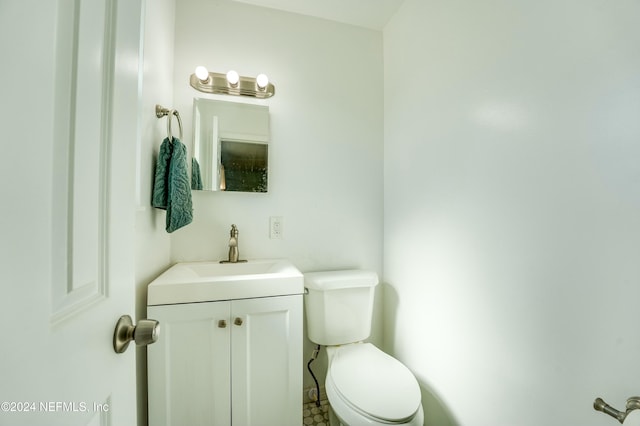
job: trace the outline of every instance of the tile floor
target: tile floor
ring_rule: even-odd
[[[303,426],[329,426],[329,404],[327,400],[321,400],[320,408],[316,406],[315,402],[311,402],[303,404]]]

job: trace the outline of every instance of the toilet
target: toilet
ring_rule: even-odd
[[[407,367],[372,344],[363,342],[370,335],[375,286],[379,283],[376,272],[361,270],[344,270],[340,271],[312,272],[304,274],[306,290],[305,305],[308,337],[314,343],[326,346],[328,359],[328,368],[325,387],[331,409],[330,420],[332,426],[422,425],[424,418],[420,389],[416,379]]]

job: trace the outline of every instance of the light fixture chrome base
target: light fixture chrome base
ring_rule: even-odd
[[[205,81],[199,79],[195,74],[191,74],[190,79],[190,85],[197,90],[205,93],[234,95],[239,96],[248,96],[263,99],[272,97],[275,93],[275,88],[272,83],[268,83],[264,88],[260,88],[257,83],[255,78],[240,76],[237,84],[233,85],[229,83],[225,74],[209,72],[209,78]]]

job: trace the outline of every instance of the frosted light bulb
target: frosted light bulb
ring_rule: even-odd
[[[267,75],[263,74],[259,74],[256,78],[256,83],[259,89],[260,89],[264,90],[267,86],[269,82]]]
[[[231,86],[235,86],[238,84],[239,80],[239,76],[237,72],[233,70],[230,70],[226,75],[227,80]]]
[[[205,66],[199,66],[195,68],[195,74],[196,76],[200,81],[204,82],[208,81],[209,77],[209,73]]]

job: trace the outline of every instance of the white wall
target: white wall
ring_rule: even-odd
[[[424,386],[428,425],[458,424],[479,426],[600,425],[613,421],[590,407],[595,397],[600,396],[618,408],[638,390],[640,346],[637,309],[640,298],[640,30],[637,24],[640,8],[638,1],[544,0],[535,2],[446,0],[407,0],[384,32],[385,84],[385,225],[384,269],[387,282],[385,344],[416,373]]]
[[[276,95],[268,100],[255,102],[269,106],[271,123],[269,194],[194,192],[194,220],[192,224],[173,233],[171,237],[171,258],[173,262],[189,260],[215,260],[227,257],[230,224],[238,225],[240,255],[245,258],[288,258],[302,271],[342,268],[367,268],[381,272],[382,260],[383,115],[382,36],[379,32],[230,1],[181,0],[177,2],[174,81],[174,106],[179,110],[185,124],[185,141],[191,150],[193,97],[208,97],[190,88],[188,78],[197,65],[205,65],[210,71],[223,72],[234,69],[242,75],[254,76],[261,72],[267,73],[276,87]],[[283,216],[283,240],[269,240],[269,216]],[[209,95],[214,99],[248,102],[245,98]],[[303,353],[306,360],[311,355],[312,345],[308,342]],[[377,321],[373,338],[380,340],[380,327]],[[305,368],[305,385],[312,384]],[[322,378],[322,359],[317,364]]]
[[[137,146],[136,189],[137,204],[136,219],[136,319],[146,318],[147,285],[170,265],[170,239],[165,230],[165,212],[151,207],[151,193],[155,163],[161,141],[166,135],[166,118],[158,119],[155,115],[155,105],[160,104],[166,107],[171,107],[173,103],[173,57],[175,0],[143,1],[144,31],[144,42],[142,50],[142,87],[140,111],[140,133]],[[138,425],[145,425],[147,421],[147,395],[146,348],[137,348]]]

